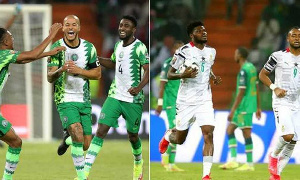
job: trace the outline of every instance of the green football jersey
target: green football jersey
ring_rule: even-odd
[[[65,61],[71,60],[75,62],[78,67],[88,70],[97,67],[97,53],[95,48],[93,44],[81,38],[79,44],[77,47],[70,47],[66,44],[62,38],[54,43],[51,47],[52,49],[58,46],[62,46],[66,47],[66,51],[58,53],[57,55],[52,56],[48,64],[49,67],[53,66],[57,66],[59,68],[64,65]],[[70,74],[66,72],[62,72],[64,73],[54,82],[54,93],[55,97],[54,97],[56,104],[67,102],[81,102],[90,103],[91,96],[90,91],[89,80],[84,78],[77,75]]]
[[[123,45],[123,41],[120,41],[115,44],[114,51],[111,57],[111,60],[116,63],[115,70],[115,77],[110,87],[109,91],[108,96],[116,99],[122,101],[134,103],[143,103],[145,98],[143,91],[140,91],[138,95],[133,96],[127,91],[132,87],[137,87],[141,80],[144,73],[142,66],[149,63],[149,60],[146,46],[139,40],[135,39],[131,44],[124,47]]]
[[[9,74],[8,68],[10,63],[15,63],[20,52],[12,50],[0,50],[0,92],[2,92],[2,90],[8,78]]]
[[[257,72],[255,67],[252,63],[246,62],[245,62],[242,67],[237,77],[237,80],[236,97],[238,93],[240,88],[244,88],[245,89],[245,93],[243,98],[237,109],[238,113],[251,113],[256,112],[257,108],[257,90],[256,86],[257,82]]]
[[[172,57],[171,57],[166,60],[165,61],[162,67],[161,73],[160,76],[160,80],[162,81],[166,81],[163,97],[163,108],[166,109],[172,106],[175,106],[177,97],[178,90],[179,88],[180,82],[179,78],[178,80],[169,80],[167,79],[167,75],[170,65],[170,63],[172,59]]]

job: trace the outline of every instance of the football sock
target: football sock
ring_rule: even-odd
[[[245,141],[245,146],[247,158],[247,163],[251,164],[253,161],[253,157],[252,153],[253,149],[253,144],[251,136],[250,138],[246,138]]]
[[[174,164],[175,160],[176,152],[176,144],[174,144],[170,143],[168,147],[167,153],[169,154],[169,163]]]
[[[83,143],[79,142],[73,142],[71,146],[71,153],[74,165],[77,173],[77,178],[78,176],[79,180],[85,180],[86,178],[84,174],[84,163],[85,165],[84,156],[83,147]]]
[[[294,149],[295,145],[296,144],[287,144],[284,148],[280,156],[278,164],[278,173],[280,176],[280,174],[289,161]]]
[[[99,137],[95,136],[94,136],[88,149],[86,154],[85,161],[84,172],[88,175],[93,164],[96,158],[96,157],[101,149],[103,145],[103,139]]]
[[[133,156],[134,156],[134,163],[137,164],[141,163],[142,157],[142,146],[140,138],[138,138],[138,141],[134,143],[131,143]]]
[[[280,136],[278,141],[273,152],[271,154],[272,157],[277,158],[279,154],[283,149],[285,145],[289,144],[289,142],[287,142],[282,138],[284,137]]]
[[[19,161],[19,159],[21,148],[13,148],[9,146],[6,155],[6,161],[5,168],[4,172],[3,177],[4,180],[12,180],[12,177],[16,169],[17,165]]]
[[[72,143],[72,139],[70,135],[65,141],[65,142],[67,145],[71,145]]]
[[[203,177],[210,174],[210,172],[212,165],[213,160],[213,156],[203,156]]]
[[[231,157],[231,161],[235,161],[237,156],[237,143],[234,132],[233,134],[228,135],[228,141]]]

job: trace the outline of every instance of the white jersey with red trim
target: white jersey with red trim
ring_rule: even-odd
[[[216,54],[216,51],[213,47],[205,46],[202,50],[198,48],[191,42],[181,47],[178,51],[176,51],[170,64],[174,68],[178,70],[182,64],[196,64],[199,68],[197,76],[194,78],[189,78],[181,79],[180,87],[179,87],[177,99],[176,103],[181,104],[192,105],[203,104],[208,101],[212,101],[212,97],[210,85],[209,83],[211,68],[214,63],[215,58]]]
[[[275,70],[275,80],[274,84],[278,87],[287,91],[287,95],[283,98],[279,98],[275,95],[274,91],[272,96],[273,100],[272,104],[273,108],[281,105],[288,106],[293,109],[300,109],[300,101],[299,97],[300,93],[300,73],[299,75],[300,67],[300,55],[296,56],[294,55],[287,49],[288,50],[277,51],[271,54],[268,60],[264,66],[264,69],[269,72],[271,72]]]

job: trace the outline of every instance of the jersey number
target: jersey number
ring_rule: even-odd
[[[294,72],[294,79],[296,77],[297,73],[297,69],[295,67]]]
[[[201,72],[204,72],[204,62],[202,62],[201,65]]]
[[[121,63],[118,69],[118,70],[122,75],[123,71],[121,65]]]

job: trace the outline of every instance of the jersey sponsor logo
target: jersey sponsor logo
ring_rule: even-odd
[[[7,120],[3,120],[2,122],[2,126],[5,127],[7,127],[8,123],[8,121]]]
[[[76,54],[72,54],[71,56],[71,60],[76,61],[78,60],[78,55]]]

